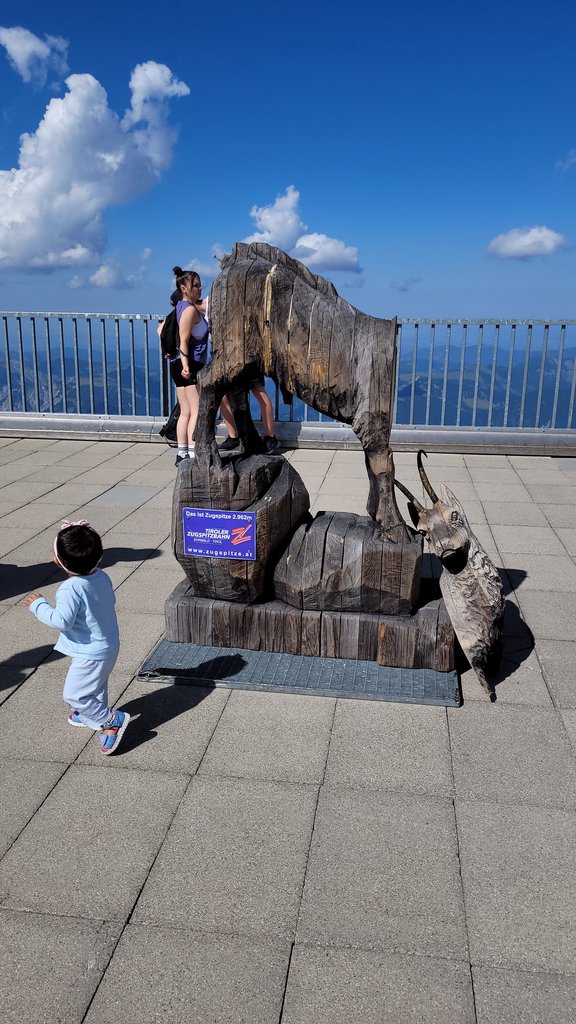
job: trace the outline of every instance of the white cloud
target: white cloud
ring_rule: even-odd
[[[89,276],[75,275],[68,283],[68,287],[73,289],[86,288],[107,288],[119,290],[128,290],[137,286],[141,281],[144,268],[140,267],[137,273],[127,275],[118,263],[111,261],[100,265],[96,271]]]
[[[283,250],[306,265],[314,271],[321,272],[332,270],[351,271],[359,274],[361,270],[358,261],[358,251],[356,247],[348,246],[343,242],[320,233],[314,232],[308,233],[308,227],[301,219],[298,208],[300,197],[300,192],[290,184],[283,195],[277,197],[274,203],[261,207],[253,206],[250,214],[260,230],[243,240],[247,242],[266,242]]]
[[[68,72],[67,55],[68,42],[60,37],[46,35],[43,41],[24,27],[5,28],[0,26],[0,43],[5,49],[9,60],[13,67],[25,82],[42,86],[46,83],[49,73],[55,74],[60,78]]]
[[[573,149],[568,152],[567,156],[564,160],[556,162],[556,169],[562,172],[566,172],[576,166],[576,150]]]
[[[504,234],[499,235],[491,241],[488,247],[488,253],[502,259],[529,259],[537,257],[550,255],[569,244],[567,239],[562,235],[544,226],[535,226],[527,228],[516,228]]]
[[[22,135],[17,169],[0,171],[0,267],[50,268],[77,266],[100,260],[106,240],[102,214],[111,205],[128,202],[154,185],[171,161],[176,132],[167,123],[169,97],[189,94],[189,87],[175,79],[167,67],[150,62],[136,67],[131,77],[132,103],[123,120],[108,106],[107,94],[101,84],[90,74],[73,74],[66,79],[68,91],[63,97],[51,99],[36,132]]]

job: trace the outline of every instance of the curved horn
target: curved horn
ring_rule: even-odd
[[[394,482],[395,486],[403,493],[414,506],[419,513],[425,513],[426,509],[411,493],[402,483],[395,479]]]
[[[439,498],[432,487],[422,464],[422,455],[427,456],[426,452],[422,449],[417,452],[417,464],[420,477],[424,489],[434,504],[439,503]]]

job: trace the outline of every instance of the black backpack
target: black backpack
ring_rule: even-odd
[[[179,332],[179,326],[175,308],[167,316],[163,324],[160,339],[162,352],[165,357],[174,358],[178,353],[180,341]]]
[[[171,447],[175,447],[177,444],[176,428],[180,410],[178,401],[173,408],[167,421],[159,430],[159,434],[164,437],[164,438]]]

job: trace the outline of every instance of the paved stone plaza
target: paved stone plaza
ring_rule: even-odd
[[[434,487],[446,482],[460,498],[479,538],[503,573],[508,598],[506,655],[496,703],[490,704],[469,671],[462,675],[464,702],[460,709],[167,685],[137,680],[138,669],[163,633],[163,602],[183,575],[170,550],[170,512],[175,453],[160,444],[0,438],[2,675],[0,679],[0,1002],[3,1023],[132,1024],[567,1024],[576,1018],[576,459],[430,454],[426,467]],[[116,587],[122,648],[111,682],[112,699],[135,718],[117,755],[103,759],[92,732],[68,727],[61,695],[66,661],[51,652],[57,633],[33,619],[21,599],[38,588],[50,599],[64,577],[51,562],[52,540],[62,518],[87,518],[104,537],[106,569]],[[313,508],[364,513],[368,485],[361,453],[306,449],[287,453],[309,488]],[[396,456],[398,478],[421,497],[414,452]]]

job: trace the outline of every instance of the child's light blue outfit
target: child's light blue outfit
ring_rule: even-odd
[[[77,715],[80,722],[94,729],[101,729],[113,714],[108,703],[108,679],[118,655],[119,647],[119,632],[115,609],[115,596],[110,578],[99,568],[86,576],[71,576],[57,589],[55,609],[43,598],[39,598],[30,605],[30,610],[39,620],[61,630],[60,634],[54,649],[71,657],[72,663],[66,678],[63,697],[65,701]]]

